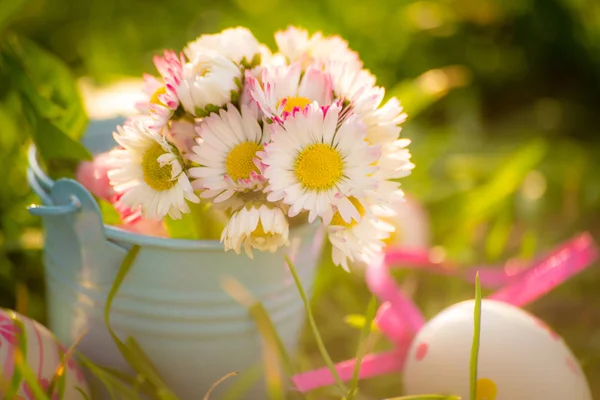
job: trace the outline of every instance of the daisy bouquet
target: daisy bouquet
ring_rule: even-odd
[[[307,223],[323,224],[327,231],[334,263],[347,269],[350,262],[367,262],[381,251],[395,227],[385,221],[403,196],[398,179],[407,176],[413,167],[408,149],[409,140],[400,138],[401,124],[406,117],[396,97],[384,102],[384,91],[345,40],[291,27],[274,35],[278,51],[272,52],[246,29],[239,27],[201,36],[187,45],[182,52],[167,51],[153,59],[159,74],[144,76],[147,101],[137,106],[141,112],[116,129],[114,136],[118,146],[102,158],[108,190],[105,195],[120,213],[123,221],[133,224],[142,221],[159,224],[184,218],[203,219],[200,204],[207,205],[223,217],[221,237],[225,250],[244,251],[252,258],[253,250],[273,252],[289,243],[290,227]]]

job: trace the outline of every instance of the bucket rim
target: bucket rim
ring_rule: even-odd
[[[121,228],[103,223],[104,233],[106,238],[112,241],[146,247],[163,248],[177,250],[205,250],[224,252],[224,246],[219,240],[205,240],[183,239],[165,238],[140,234],[128,231]],[[47,175],[41,167],[37,155],[37,149],[33,143],[29,145],[28,154],[28,169],[31,173],[27,173],[27,179],[30,187],[43,202],[47,203],[51,200],[48,191],[52,189],[55,181]],[[290,233],[293,232],[299,236],[304,236],[309,235],[309,230],[316,230],[318,224],[304,224],[290,228]]]

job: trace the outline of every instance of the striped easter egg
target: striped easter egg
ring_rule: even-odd
[[[23,378],[21,371],[16,362],[17,353],[20,347],[24,355],[25,364],[34,375],[42,389],[47,390],[67,350],[64,346],[60,344],[49,330],[40,324],[11,310],[0,309],[0,368],[2,372],[0,384],[0,398],[6,398],[6,392],[12,388],[18,388],[16,395],[13,399],[24,400],[36,400],[36,396]],[[64,385],[54,384],[55,390],[50,398],[54,400],[65,399],[72,400],[85,399],[80,390],[89,397],[89,389],[84,377],[82,371],[72,356],[66,361]]]

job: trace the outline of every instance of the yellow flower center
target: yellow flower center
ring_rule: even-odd
[[[226,159],[226,170],[229,177],[235,181],[242,179],[249,179],[251,172],[260,172],[253,159],[256,158],[256,152],[262,150],[262,146],[257,143],[247,141],[237,145],[231,150]]]
[[[158,162],[158,158],[166,152],[159,143],[155,143],[145,151],[142,157],[142,168],[144,176],[144,181],[153,189],[157,191],[164,191],[170,189],[176,184],[176,180],[172,179],[172,167],[169,163],[161,167],[160,163]]]
[[[490,379],[482,378],[477,380],[477,389],[476,400],[495,400],[497,395],[497,387],[495,383]]]
[[[278,101],[277,106],[278,109],[281,104],[285,99],[285,103],[283,111],[286,112],[292,112],[295,107],[300,107],[302,110],[306,106],[312,102],[309,98],[304,97],[290,96],[292,97],[287,97]]]
[[[273,237],[274,236],[272,232],[265,232],[264,228],[261,221],[259,221],[257,226],[255,230],[253,231],[251,235],[255,238],[261,238],[268,239]]]
[[[151,96],[150,103],[153,104],[164,105],[159,99],[158,95],[166,94],[166,87],[164,86],[162,86],[154,92],[155,93]]]
[[[338,183],[342,176],[344,163],[340,154],[336,149],[327,144],[321,143],[317,143],[308,146],[300,152],[295,161],[295,174],[301,184],[306,188],[313,190],[323,190],[331,188]]]
[[[211,66],[209,62],[207,61],[202,61],[204,62],[200,62],[194,63],[193,68],[193,76],[197,78],[206,76],[207,75],[211,72]]]
[[[346,222],[342,217],[338,210],[336,212],[331,221],[330,225],[338,226],[342,226],[346,228],[350,228],[356,225],[359,222],[353,219],[349,222]],[[365,211],[364,207],[360,201],[354,197],[349,197],[349,199],[356,208],[360,216],[363,217]]]

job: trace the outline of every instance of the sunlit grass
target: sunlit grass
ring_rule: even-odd
[[[474,309],[474,331],[473,338],[470,361],[470,400],[477,400],[478,360],[480,343],[481,327],[481,304],[482,298],[479,277],[479,273],[476,276],[476,285]]]

